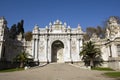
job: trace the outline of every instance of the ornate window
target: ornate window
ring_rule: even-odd
[[[120,55],[120,44],[117,45],[117,51],[119,57]]]

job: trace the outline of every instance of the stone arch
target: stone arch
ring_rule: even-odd
[[[56,40],[52,43],[51,48],[51,62],[63,63],[64,61],[64,43],[63,42],[59,40]]]

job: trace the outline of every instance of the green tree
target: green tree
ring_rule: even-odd
[[[20,23],[19,21],[17,25],[15,24],[12,25],[9,31],[10,31],[10,36],[9,34],[10,38],[15,39],[17,36],[18,35],[21,33],[22,33],[22,39],[24,36],[24,29],[23,24],[24,26],[24,20],[21,20]]]
[[[86,34],[84,35],[84,39],[87,40],[89,40],[94,32],[95,34],[96,32],[96,28],[92,27],[88,27],[87,29],[86,27]]]
[[[17,29],[16,24],[13,24],[10,30],[10,38],[15,39],[17,34]]]
[[[86,28],[86,34],[84,35],[84,39],[87,40],[89,40],[94,32],[98,37],[103,38],[105,37],[105,28],[101,27],[102,26],[98,26],[96,27],[90,27]]]
[[[82,60],[84,61],[86,66],[91,66],[91,68],[95,67],[99,64],[100,65],[102,61],[101,54],[101,53],[100,49],[95,47],[94,43],[91,41],[88,42],[84,44],[81,52],[80,51],[80,56],[82,56]]]
[[[29,57],[32,56],[27,53],[25,53],[25,51],[21,53],[17,55],[14,59],[15,62],[19,62],[20,64],[20,68],[24,67],[30,59]]]
[[[17,27],[17,34],[22,33],[22,37],[24,37],[24,30],[23,26],[24,24],[24,20],[20,20],[22,21],[18,22]]]
[[[27,41],[31,41],[32,39],[32,33],[33,32],[29,31],[25,33],[25,40]]]
[[[100,26],[97,26],[96,29],[96,34],[99,36],[97,37],[104,38],[105,38],[105,28]]]

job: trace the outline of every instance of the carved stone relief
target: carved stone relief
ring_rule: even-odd
[[[76,51],[76,43],[74,39],[71,43],[71,47],[73,51]]]
[[[40,41],[40,51],[43,51],[44,49],[44,41]]]

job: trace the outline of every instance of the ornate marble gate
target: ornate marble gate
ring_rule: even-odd
[[[84,32],[82,30],[80,25],[79,24],[77,28],[69,28],[71,27],[66,25],[68,24],[64,23],[64,24],[60,21],[58,20],[53,23],[49,23],[49,26],[46,26],[46,28],[40,28],[36,25],[33,31],[32,53],[34,60],[34,61],[38,61],[42,63],[43,62],[55,62],[59,63],[70,62],[77,62],[81,61],[79,54],[80,51],[82,46],[82,40]]]

